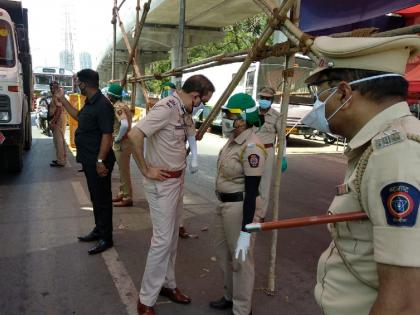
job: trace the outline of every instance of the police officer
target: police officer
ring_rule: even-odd
[[[159,294],[167,297],[176,303],[189,304],[192,300],[178,289],[175,278],[175,266],[178,238],[178,229],[183,208],[183,193],[184,171],[186,164],[186,148],[187,126],[185,119],[187,113],[191,113],[194,106],[210,99],[214,91],[214,86],[205,76],[195,75],[186,80],[181,89],[156,103],[146,116],[129,132],[129,138],[132,142],[133,155],[140,170],[144,176],[144,188],[149,205],[153,229],[153,235],[147,259],[137,306],[138,315],[155,315],[154,306]],[[147,137],[146,158],[143,157],[143,146],[145,137]]]
[[[263,87],[258,94],[258,103],[261,126],[256,133],[261,140],[267,152],[267,157],[259,189],[260,197],[260,201],[257,208],[256,217],[257,221],[264,221],[268,210],[272,207],[271,191],[275,161],[275,148],[277,136],[281,128],[281,114],[272,108],[275,92],[271,87]],[[286,157],[282,153],[282,171],[284,171],[287,167]]]
[[[120,185],[118,195],[113,200],[115,207],[130,207],[133,205],[132,196],[132,188],[130,172],[130,167],[131,147],[127,135],[128,131],[131,129],[132,117],[129,107],[125,103],[121,101],[123,88],[119,84],[110,84],[107,90],[107,96],[113,105],[115,113],[113,139],[113,149],[119,169],[120,177]]]
[[[198,154],[196,138],[196,132],[195,125],[192,118],[192,113],[188,113],[184,116],[184,120],[187,126],[187,139],[191,154],[191,161],[189,167],[191,173],[196,173],[198,170]],[[170,82],[165,82],[162,86],[161,99],[165,98],[172,95],[176,91],[176,87],[174,83]],[[190,234],[189,234],[184,226],[184,218],[182,215],[179,228],[179,236],[182,238],[189,238]],[[193,111],[198,107],[194,107]],[[203,103],[201,102],[199,106]]]
[[[406,102],[408,83],[403,77],[408,58],[416,55],[420,49],[420,38],[414,35],[380,38],[340,38],[320,37],[315,40],[315,47],[324,55],[317,67],[307,80],[317,98],[313,110],[303,119],[304,123],[322,132],[332,132],[350,139],[345,154],[348,160],[347,170],[343,184],[337,187],[337,193],[329,209],[330,213],[343,213],[362,209],[368,216],[369,220],[338,223],[328,226],[333,240],[319,260],[315,297],[325,315],[361,315],[420,314],[419,296],[420,292],[420,221],[418,217],[420,194],[420,122],[411,115]]]
[[[224,276],[224,296],[219,300],[210,302],[210,307],[217,309],[233,308],[233,315],[246,315],[251,314],[252,297],[254,282],[254,269],[253,250],[254,240],[249,233],[245,232],[245,225],[252,222],[254,216],[260,181],[264,168],[266,153],[264,146],[255,133],[253,125],[259,124],[258,109],[252,97],[244,93],[239,93],[232,96],[223,110],[222,126],[224,135],[228,137],[228,141],[219,153],[217,164],[216,195],[220,201],[216,209],[215,226],[215,238],[217,257]]]
[[[67,115],[65,110],[62,104],[59,99],[55,96],[53,96],[49,108],[49,112],[51,119],[49,125],[52,131],[53,136],[53,140],[56,151],[56,160],[52,160],[50,164],[51,167],[64,167],[66,163],[66,151],[65,132],[67,124]],[[52,94],[56,86],[58,86],[58,82],[51,82],[50,88]]]

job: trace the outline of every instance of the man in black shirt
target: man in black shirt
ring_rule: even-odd
[[[86,96],[86,100],[83,108],[79,111],[75,108],[65,99],[63,89],[55,88],[55,95],[57,95],[69,114],[78,121],[78,127],[75,133],[75,140],[77,151],[76,161],[82,164],[91,198],[93,208],[95,223],[95,227],[90,233],[85,236],[77,237],[80,241],[85,242],[98,241],[97,244],[88,251],[89,254],[96,254],[104,251],[113,246],[112,229],[112,210],[111,174],[115,162],[115,158],[112,148],[112,138],[114,118],[114,110],[112,105],[108,99],[103,95],[99,89],[99,76],[96,71],[89,69],[83,69],[77,73],[77,84],[82,95]]]

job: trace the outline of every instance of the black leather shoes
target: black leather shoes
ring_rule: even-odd
[[[100,239],[99,234],[96,233],[92,231],[88,235],[84,236],[79,236],[78,239],[79,241],[84,242],[89,242],[96,241]]]
[[[215,301],[211,301],[209,304],[210,307],[215,309],[222,310],[223,310],[234,307],[233,306],[233,302],[228,300],[223,296],[223,297],[218,300]]]
[[[95,246],[88,250],[88,254],[91,255],[100,253],[108,249],[109,248],[113,247],[113,241],[111,241],[99,240],[97,244]]]

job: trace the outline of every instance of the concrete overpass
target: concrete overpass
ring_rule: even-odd
[[[188,48],[222,39],[224,35],[222,28],[262,12],[260,8],[251,0],[186,0],[185,29],[184,51]],[[171,56],[172,66],[178,66],[177,56],[179,49],[179,41],[178,36],[180,9],[180,0],[153,0],[140,39],[138,47],[139,63],[141,67],[156,60],[166,59]],[[136,18],[136,0],[129,0],[121,6],[120,14],[131,41],[133,41]],[[128,53],[118,25],[117,27],[116,65],[115,74],[115,79],[121,78],[127,63]],[[102,81],[111,80],[112,46],[111,40],[98,60],[98,69]],[[113,27],[110,25],[107,30],[111,35]],[[141,7],[146,2],[142,0]]]

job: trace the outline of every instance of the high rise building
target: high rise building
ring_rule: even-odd
[[[60,68],[61,68],[72,71],[74,70],[74,56],[72,52],[68,50],[64,50],[60,52]]]
[[[67,8],[65,10],[64,37],[64,50],[60,52],[60,67],[65,69],[67,70],[74,71],[75,69],[74,57],[73,38],[71,23],[70,14]]]
[[[82,52],[79,54],[80,68],[81,69],[92,68],[92,61],[90,53],[86,52]]]

